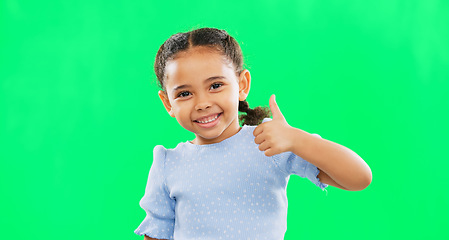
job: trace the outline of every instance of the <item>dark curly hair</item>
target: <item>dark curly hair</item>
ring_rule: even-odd
[[[202,28],[183,33],[174,34],[161,45],[157,53],[155,61],[154,68],[158,81],[160,87],[165,91],[164,78],[165,80],[165,70],[167,62],[174,59],[179,52],[186,51],[191,48],[197,46],[206,46],[216,50],[226,57],[226,59],[233,63],[236,75],[239,76],[243,69],[243,57],[241,49],[237,41],[224,30],[221,30],[213,28]],[[245,100],[239,102],[239,111],[243,113],[239,117],[240,123],[243,125],[259,125],[265,117],[270,117],[270,110],[266,107],[257,107],[253,109],[249,108],[248,102]]]

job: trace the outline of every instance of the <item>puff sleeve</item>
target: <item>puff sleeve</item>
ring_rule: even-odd
[[[323,190],[329,185],[321,183],[318,177],[319,171],[317,167],[298,156],[291,152],[286,152],[272,156],[275,163],[285,174],[290,175],[294,174],[304,178],[308,179]],[[273,120],[270,118],[265,118],[262,123],[267,122]],[[320,138],[322,137],[317,134],[312,134]]]
[[[144,209],[147,215],[141,224],[134,232],[139,235],[146,235],[153,238],[164,239],[173,239],[175,216],[175,199],[171,199],[167,190],[165,183],[165,179],[164,170],[166,150],[163,146],[156,146],[153,151],[153,162],[149,174],[144,196],[143,197],[140,202],[140,206]]]
[[[321,189],[324,190],[328,185],[320,182],[319,178],[317,177],[320,171],[317,167],[298,156],[291,152],[286,152],[272,156],[277,166],[288,175],[294,174],[304,178],[308,179]]]

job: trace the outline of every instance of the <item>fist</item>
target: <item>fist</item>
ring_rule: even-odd
[[[259,145],[259,150],[264,151],[265,156],[272,156],[284,152],[291,151],[294,142],[293,135],[294,129],[289,125],[284,117],[281,112],[275,100],[275,95],[270,96],[269,104],[270,108],[273,117],[272,121],[267,122],[263,123],[256,127],[253,133],[255,137],[255,143]]]

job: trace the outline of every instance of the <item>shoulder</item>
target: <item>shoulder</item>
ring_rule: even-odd
[[[154,147],[153,152],[153,163],[156,162],[159,166],[164,168],[168,164],[174,164],[182,159],[187,155],[189,155],[193,151],[187,146],[190,145],[184,142],[180,142],[175,148],[167,148],[161,145],[158,145]]]
[[[178,152],[185,151],[186,143],[182,142],[181,142],[174,148],[166,148],[162,145],[156,145],[153,150],[153,156],[164,157],[168,154],[170,154]]]
[[[153,162],[158,162],[162,164],[165,164],[166,159],[170,157],[171,156],[178,154],[182,152],[184,147],[182,143],[181,142],[178,146],[173,149],[168,149],[161,145],[158,145],[154,147],[153,152]]]
[[[160,145],[156,145],[158,146],[155,146],[153,150],[153,154],[154,156],[159,155],[157,156],[164,155],[165,155],[166,150],[167,150],[164,146]]]
[[[181,142],[178,146],[173,149],[168,149],[161,145],[156,145],[153,150],[153,155],[152,168],[157,169],[163,173],[169,164],[170,165],[175,164],[175,162],[180,160],[183,153],[183,150],[182,152],[183,146]]]
[[[243,128],[244,129],[246,134],[247,134],[251,133],[251,135],[257,126],[251,125],[244,125]]]
[[[240,132],[233,137],[233,140],[229,141],[231,142],[229,143],[241,145],[239,144],[245,144],[254,143],[254,137],[255,139],[254,133],[253,135],[255,128],[258,126],[247,125],[243,125],[240,131]]]
[[[158,145],[154,147],[153,152],[153,158],[152,167],[164,168],[166,156],[167,149],[161,145]]]

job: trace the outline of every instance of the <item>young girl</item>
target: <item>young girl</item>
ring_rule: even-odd
[[[291,173],[307,178],[322,189],[330,185],[343,189],[355,191],[365,189],[371,183],[371,171],[367,164],[355,153],[347,148],[289,125],[277,105],[273,94],[268,102],[274,119],[261,120],[268,115],[262,108],[249,109],[246,101],[250,88],[251,76],[249,71],[242,68],[243,63],[241,50],[237,42],[223,30],[204,28],[171,36],[160,48],[156,56],[155,71],[161,87],[159,97],[170,116],[175,118],[182,127],[195,134],[195,139],[178,144],[175,149],[166,149],[162,146],[156,146],[144,196],[139,203],[148,215],[134,232],[148,239],[283,239],[286,230],[287,208],[286,187]],[[242,117],[244,127],[240,127],[238,111],[247,112]]]

